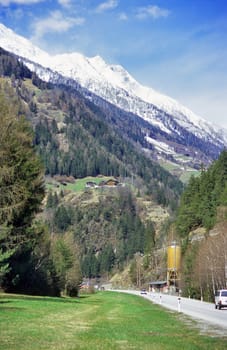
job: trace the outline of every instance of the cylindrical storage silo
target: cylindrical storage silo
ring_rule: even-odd
[[[181,254],[181,249],[179,245],[174,241],[168,246],[167,251],[167,282],[170,288],[174,290],[175,293],[179,287],[180,278],[180,274]]]
[[[180,270],[181,256],[181,249],[179,245],[175,242],[172,242],[170,246],[168,246],[167,251],[167,270],[172,271],[178,271]]]

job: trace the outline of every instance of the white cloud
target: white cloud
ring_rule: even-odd
[[[144,19],[150,17],[154,19],[156,19],[162,17],[168,17],[170,13],[170,11],[166,9],[158,7],[159,6],[153,5],[152,5],[145,7],[141,7],[137,9],[136,13],[136,17],[139,19]]]
[[[65,32],[74,26],[78,26],[83,25],[85,19],[81,17],[74,18],[70,17],[64,17],[60,11],[53,11],[50,16],[44,19],[34,21],[33,28],[35,33],[33,37],[36,40],[43,37],[44,34],[50,32]]]
[[[69,7],[71,4],[71,0],[58,0],[58,2],[61,6],[65,7]]]
[[[120,13],[119,15],[119,19],[123,21],[127,21],[128,19],[128,18],[127,14],[124,13]]]
[[[110,0],[106,1],[102,3],[96,8],[96,12],[101,13],[106,11],[109,10],[116,8],[118,5],[118,1],[116,0]]]
[[[0,0],[0,5],[7,6],[11,4],[15,4],[28,5],[36,3],[42,2],[45,0]]]

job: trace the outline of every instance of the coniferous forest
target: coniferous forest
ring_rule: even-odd
[[[184,269],[182,269],[182,289],[185,294],[210,298],[214,289],[221,286],[224,281],[226,261],[222,250],[226,243],[224,229],[226,221],[227,189],[227,152],[223,151],[218,159],[207,169],[203,169],[200,176],[191,178],[186,188],[178,179],[148,157],[138,146],[136,141],[123,136],[113,124],[107,123],[108,117],[105,110],[93,105],[72,88],[48,84],[42,81],[21,64],[15,57],[1,49],[0,54],[0,117],[2,130],[0,140],[0,243],[0,284],[4,291],[46,295],[60,295],[64,293],[71,296],[77,295],[79,287],[83,279],[109,280],[115,274],[123,271],[126,266],[130,266],[129,278],[131,285],[139,287],[152,279],[166,279],[165,256],[157,254],[168,242],[171,230],[183,246]],[[117,178],[121,185],[114,188],[84,188],[79,192],[69,189],[68,182],[76,183],[85,177],[100,178]],[[214,258],[217,253],[223,257],[218,274],[213,272],[215,267]],[[208,234],[216,227],[216,234],[223,235],[223,245],[216,244],[215,237]],[[193,232],[203,227],[204,233],[202,240],[193,240]],[[165,215],[159,220],[150,214],[149,210],[154,207]],[[137,277],[137,268],[138,256],[142,259],[140,281]],[[212,256],[212,270],[204,261]],[[63,179],[61,183],[52,180]]]

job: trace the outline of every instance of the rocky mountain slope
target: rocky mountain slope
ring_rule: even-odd
[[[52,56],[36,47],[26,39],[16,34],[1,24],[0,29],[0,46],[20,57],[29,68],[37,73],[39,77],[46,81],[67,85],[76,89],[88,99],[109,113],[109,121],[125,135],[143,148],[149,157],[158,160],[166,160],[184,167],[200,168],[201,164],[207,166],[218,156],[220,152],[227,144],[227,132],[197,116],[191,111],[174,100],[138,83],[124,68],[118,65],[109,65],[99,56],[88,58],[79,53],[64,54]],[[132,124],[135,131],[133,135],[129,130],[132,129]]]
[[[46,197],[43,203],[43,210],[39,215],[49,227],[52,236],[61,238],[69,232],[73,232],[73,236],[80,252],[80,261],[84,277],[99,277],[123,266],[138,252],[144,253],[151,250],[155,244],[160,245],[159,236],[163,221],[167,219],[176,206],[182,189],[182,183],[176,178],[146,156],[143,151],[132,142],[122,137],[111,123],[106,122],[107,118],[104,111],[79,94],[75,89],[43,82],[13,55],[0,48],[0,93],[4,95],[10,107],[19,118],[24,115],[30,121],[34,131],[34,144],[43,161],[46,175]],[[85,186],[86,182],[96,181],[103,182],[106,177],[113,181],[113,177],[117,177],[117,184],[113,186],[100,186],[96,188]]]
[[[0,71],[2,88],[10,98],[19,100],[20,109],[19,113],[25,115],[32,123],[35,134],[34,142],[43,160],[47,175],[53,176],[57,174],[71,176],[79,178],[102,175],[126,178],[133,178],[134,184],[138,181],[140,185],[140,190],[150,193],[158,202],[167,204],[176,200],[182,188],[182,184],[172,175],[150,159],[146,155],[135,143],[120,134],[117,128],[113,128],[113,123],[108,122],[109,115],[82,96],[73,88],[46,83],[41,80],[10,53],[0,49]],[[137,134],[130,131],[129,136],[136,137]]]

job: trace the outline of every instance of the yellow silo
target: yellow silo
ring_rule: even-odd
[[[174,241],[168,246],[167,251],[167,277],[168,285],[178,287],[179,285],[180,275],[181,255],[181,247],[176,243],[178,242]]]
[[[175,242],[171,242],[173,243],[167,248],[167,268],[168,270],[172,270],[179,271],[180,267],[181,259],[181,249],[179,245]]]

